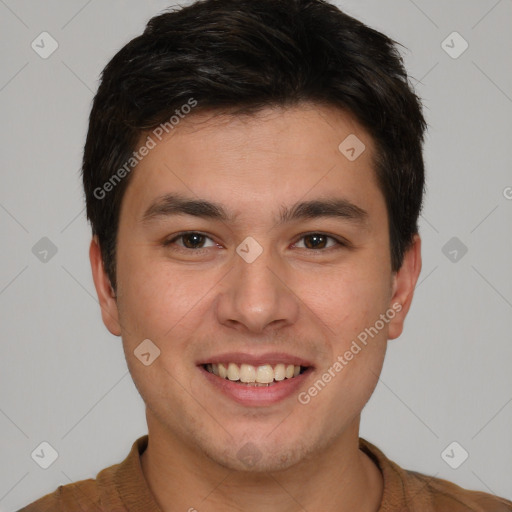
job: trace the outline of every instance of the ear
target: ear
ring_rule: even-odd
[[[103,322],[107,328],[114,336],[121,336],[121,329],[119,319],[118,308],[116,298],[109,279],[105,271],[101,254],[100,246],[96,235],[91,240],[89,255],[93,278],[102,314],[102,318]]]
[[[418,234],[416,234],[411,245],[405,254],[402,266],[393,276],[391,307],[397,312],[395,316],[389,323],[388,338],[393,339],[397,338],[402,334],[405,319],[410,307],[418,278],[421,271],[422,264],[421,255],[421,240]]]

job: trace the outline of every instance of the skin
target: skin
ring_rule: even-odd
[[[246,118],[204,113],[188,116],[138,164],[122,202],[117,249],[117,296],[112,292],[95,237],[90,244],[90,261],[105,325],[112,334],[122,337],[128,368],[145,403],[150,444],[141,459],[144,474],[161,510],[290,511],[306,510],[347,511],[378,511],[382,493],[382,473],[358,447],[360,413],[376,386],[389,340],[400,336],[421,268],[420,238],[416,236],[398,273],[391,270],[387,210],[373,171],[374,146],[368,133],[349,115],[333,108],[305,104],[285,110],[269,109]],[[276,350],[306,358],[315,367],[298,391],[307,390],[349,347],[359,334],[395,304],[401,304],[401,311],[306,405],[299,403],[296,393],[276,404],[263,407],[244,406],[221,394],[196,366],[198,361],[226,351],[259,354]],[[141,221],[145,209],[160,195],[172,192],[216,202],[235,216],[231,223],[185,215]],[[342,197],[368,212],[363,224],[340,218],[318,218],[277,225],[279,206],[292,206],[296,201]],[[162,351],[150,366],[142,365],[133,352],[143,339],[151,339]],[[263,253],[250,265],[236,253],[236,247],[249,235],[263,247]],[[355,134],[367,149],[352,163],[337,148],[349,134]],[[181,231],[198,231],[210,238],[194,240],[201,253],[181,239],[166,247],[162,243]],[[314,232],[348,240],[348,248],[328,239],[317,249],[304,234]],[[250,468],[236,454],[248,441],[260,457]]]

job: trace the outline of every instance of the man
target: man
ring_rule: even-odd
[[[389,340],[400,336],[421,268],[421,252],[417,224],[424,188],[422,149],[425,121],[393,41],[320,0],[205,0],[151,19],[144,33],[130,42],[106,66],[92,109],[82,164],[88,216],[94,233],[89,256],[104,323],[112,335],[121,336],[129,370],[146,405],[148,435],[137,440],[125,461],[100,472],[96,478],[66,485],[24,508],[23,512],[91,510],[136,512],[165,511],[434,511],[511,511],[512,502],[480,492],[465,490],[446,481],[403,470],[367,441],[359,438],[360,413],[376,386]]]

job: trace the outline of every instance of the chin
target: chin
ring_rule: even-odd
[[[252,474],[263,473],[277,472],[286,470],[301,462],[304,458],[304,454],[300,447],[289,448],[281,446],[278,450],[271,451],[267,448],[248,441],[237,451],[230,449],[223,453],[206,453],[214,462],[230,470]]]
[[[227,469],[247,473],[264,473],[284,471],[303,462],[315,454],[321,447],[319,443],[315,443],[313,439],[308,439],[297,433],[296,437],[289,435],[276,437],[249,435],[230,440],[223,449],[218,443],[210,443],[206,446],[199,446],[207,457],[217,464]]]

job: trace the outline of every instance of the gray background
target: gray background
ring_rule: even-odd
[[[90,229],[85,219],[79,168],[90,106],[101,69],[120,47],[142,31],[147,19],[171,4],[167,1],[106,0],[0,0],[0,103],[2,122],[0,213],[1,256],[0,275],[0,440],[0,511],[12,511],[68,482],[96,476],[99,470],[124,459],[135,439],[146,432],[143,403],[128,374],[120,339],[110,335],[102,323],[88,260]],[[512,0],[503,0],[348,0],[336,2],[347,12],[403,43],[405,63],[423,100],[430,128],[425,153],[428,175],[428,192],[421,224],[424,264],[410,314],[402,338],[391,342],[380,382],[363,415],[361,434],[402,466],[512,499],[512,257],[512,187],[511,157],[512,79]],[[56,462],[44,471],[32,460],[31,453],[44,440],[60,453]],[[42,59],[30,46],[43,30],[49,32],[60,46],[48,59]],[[455,440],[470,454],[458,469],[450,468],[440,453]],[[440,44],[455,30],[470,44],[467,50],[455,60]],[[33,245],[46,236],[58,250],[41,262]],[[452,52],[462,49],[461,39],[447,39]],[[442,249],[453,236],[458,238],[455,245]],[[461,457],[457,447],[451,460]],[[462,257],[462,243],[469,251]]]

